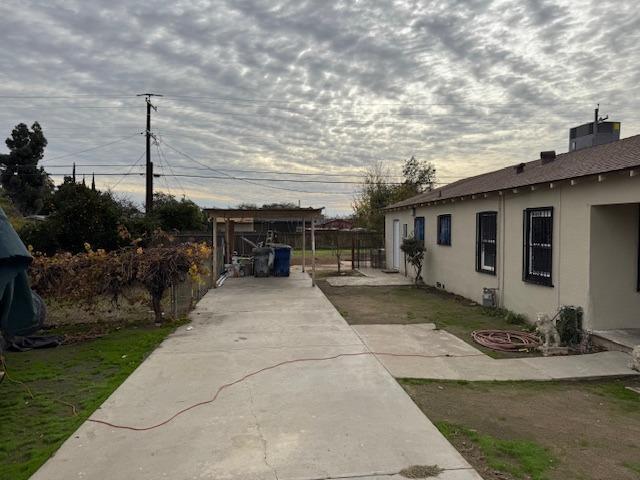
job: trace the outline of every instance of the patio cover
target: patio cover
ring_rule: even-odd
[[[230,236],[233,235],[233,219],[244,218],[248,218],[268,220],[295,220],[303,222],[302,270],[305,271],[306,261],[305,256],[306,222],[311,221],[312,263],[312,286],[315,286],[315,221],[322,217],[322,211],[324,207],[316,208],[309,207],[305,208],[266,208],[246,209],[230,208],[226,209],[216,208],[208,208],[204,210],[212,224],[213,246],[217,248],[215,240],[217,237],[217,221],[221,218],[230,223],[225,233],[228,237],[227,244],[229,243]],[[214,250],[213,259],[213,268],[212,273],[215,287],[218,268],[217,263],[217,255]]]

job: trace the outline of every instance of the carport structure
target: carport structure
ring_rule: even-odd
[[[324,207],[317,208],[307,207],[305,208],[263,208],[249,209],[229,208],[225,209],[219,208],[209,208],[204,210],[212,224],[212,234],[214,249],[212,274],[214,278],[214,285],[219,270],[217,253],[215,249],[217,245],[217,223],[221,218],[225,223],[225,242],[227,263],[230,263],[230,256],[234,249],[234,220],[248,218],[266,220],[287,220],[300,221],[302,225],[302,271],[305,272],[306,262],[306,232],[307,222],[310,222],[311,232],[312,262],[312,286],[315,286],[315,223],[317,219],[321,218]]]

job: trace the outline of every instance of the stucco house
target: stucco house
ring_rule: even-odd
[[[426,252],[422,277],[426,284],[438,287],[482,303],[483,287],[496,289],[498,306],[524,314],[533,321],[538,311],[553,315],[563,305],[581,306],[584,310],[584,329],[610,332],[617,329],[635,329],[640,335],[640,266],[639,243],[640,221],[640,134],[632,137],[557,155],[553,152],[542,152],[539,159],[461,180],[388,206],[385,210],[385,234],[387,266],[412,275],[412,267],[406,265],[400,247],[403,238],[414,236],[424,240]]]

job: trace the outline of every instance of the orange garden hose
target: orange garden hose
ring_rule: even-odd
[[[475,342],[485,347],[493,350],[509,352],[524,351],[533,349],[540,346],[540,339],[536,335],[526,332],[518,331],[496,330],[478,330],[472,332],[472,336]]]

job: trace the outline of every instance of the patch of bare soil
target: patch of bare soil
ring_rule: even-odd
[[[551,480],[638,480],[640,476],[640,395],[625,389],[625,386],[640,386],[640,379],[627,380],[564,382],[426,382],[406,380],[401,382],[414,401],[432,422],[444,422],[463,426],[484,435],[489,435],[498,439],[534,442],[547,449],[559,461],[545,476]],[[450,438],[454,445],[467,460],[486,480],[505,480],[513,477],[489,467],[479,446],[462,436]]]
[[[384,323],[397,324],[414,323],[410,320],[426,322],[427,318],[418,318],[414,320],[411,312],[414,301],[396,303],[395,293],[396,289],[387,287],[334,287],[325,282],[319,282],[320,287],[334,305],[343,315],[349,324]],[[400,287],[406,289],[412,287]]]

